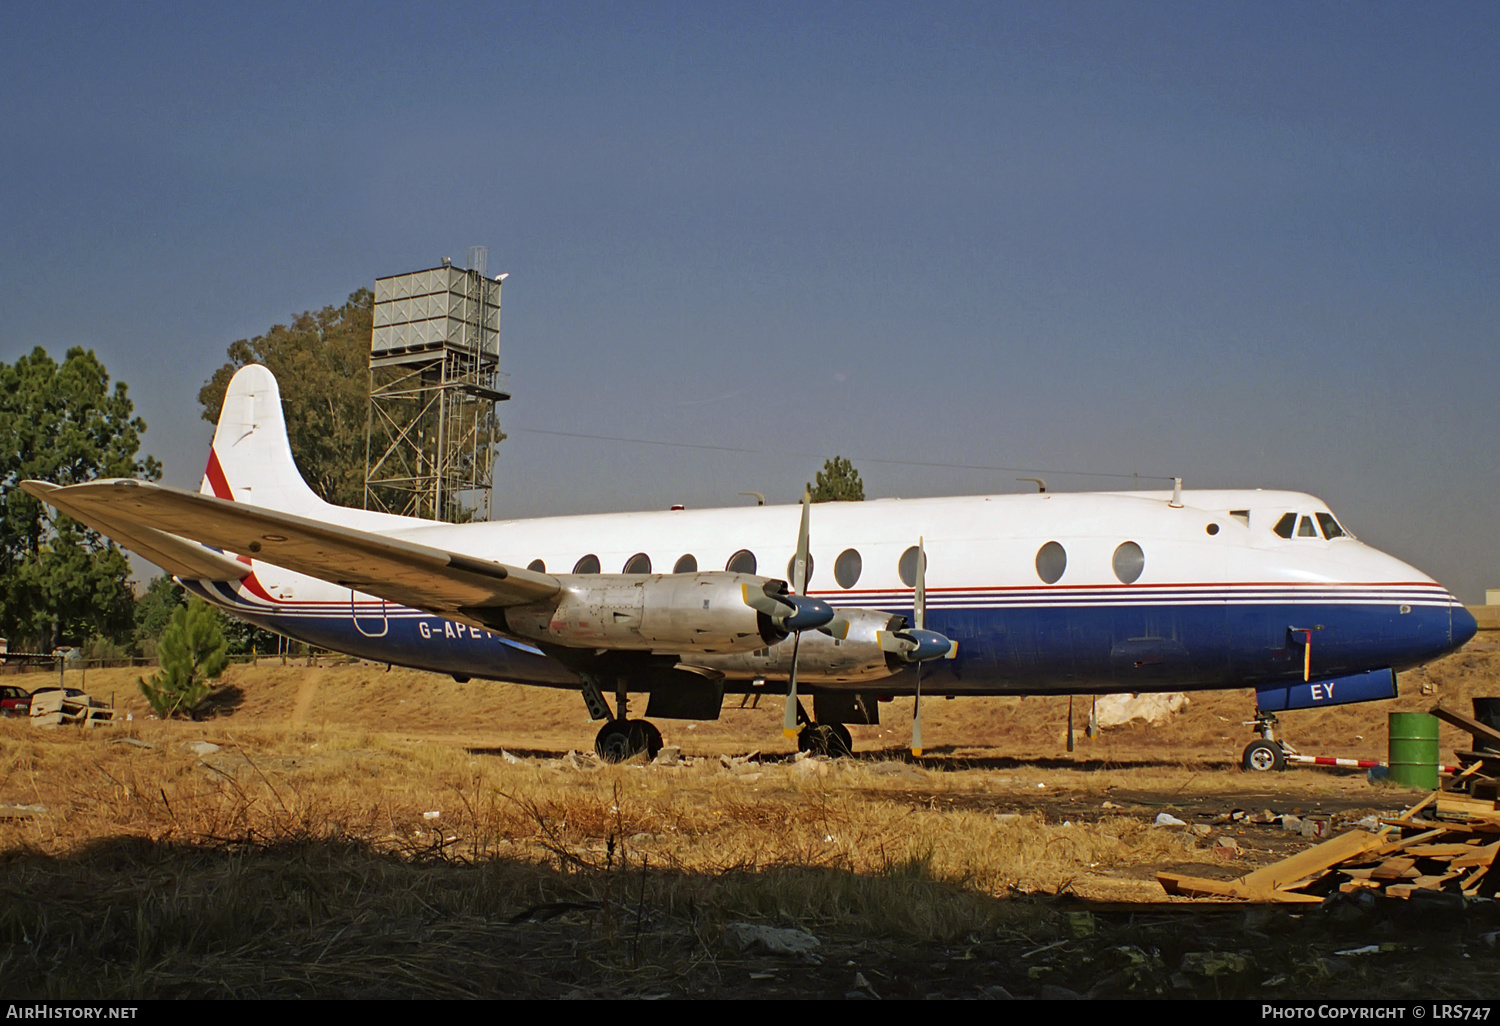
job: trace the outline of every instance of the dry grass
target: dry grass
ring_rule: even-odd
[[[37,732],[22,721],[0,722],[5,758],[0,794],[11,803],[45,806],[46,813],[0,823],[5,870],[0,889],[0,990],[8,996],[410,995],[549,994],[562,985],[551,970],[580,928],[596,945],[592,986],[669,978],[714,955],[724,922],[745,918],[926,944],[1001,929],[1017,914],[1036,925],[1036,913],[1004,899],[1018,891],[1057,892],[1088,871],[1143,858],[1185,858],[1192,841],[1127,820],[1068,826],[974,812],[911,808],[905,791],[948,775],[900,765],[899,779],[876,767],[797,763],[724,765],[712,759],[674,768],[477,756],[460,747],[337,727],[276,729],[144,722],[131,743],[112,730]],[[511,974],[520,947],[540,960],[533,976]],[[195,734],[207,734],[222,747],[201,757],[187,749]]]
[[[718,978],[723,925],[739,918],[802,927],[864,944],[947,945],[1012,934],[1042,943],[1059,935],[1059,914],[1018,896],[1085,892],[1102,877],[1143,865],[1225,862],[1185,834],[1152,829],[1139,818],[1099,818],[1100,799],[1124,789],[1171,792],[1245,788],[1247,776],[1225,767],[1246,739],[1234,695],[1196,698],[1192,713],[1165,728],[1125,728],[1063,753],[1058,700],[933,702],[927,735],[947,742],[948,757],[926,767],[890,758],[835,764],[769,758],[780,746],[780,701],[728,711],[718,724],[670,725],[669,739],[700,755],[687,766],[601,766],[565,755],[593,735],[577,695],[358,666],[313,668],[237,668],[227,682],[240,693],[228,714],[203,723],[150,721],[128,672],[90,672],[87,688],[136,714],[128,728],[40,731],[21,720],[0,721],[0,803],[45,807],[32,817],[0,819],[0,993],[7,997],[284,996],[456,996],[694,993],[684,982]],[[1420,676],[1439,693],[1402,699],[1419,709],[1441,696],[1457,707],[1494,679],[1494,645],[1440,663]],[[1288,715],[1300,745],[1314,733],[1346,755],[1378,736],[1389,704],[1313,713],[1312,728]],[[1051,794],[1051,814],[995,815],[996,796]],[[903,729],[898,711],[883,728],[864,728],[863,747],[895,744]],[[1328,778],[1328,794],[1367,787],[1359,777]],[[767,744],[767,762],[718,759]],[[1090,814],[1061,821],[1059,794]],[[188,746],[204,740],[220,747],[201,756]]]

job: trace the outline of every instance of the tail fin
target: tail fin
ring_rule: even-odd
[[[216,497],[297,515],[316,515],[326,504],[310,490],[297,468],[291,452],[276,378],[265,366],[250,364],[237,371],[227,388],[200,492]]]

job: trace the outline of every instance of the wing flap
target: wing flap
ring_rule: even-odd
[[[515,606],[545,600],[558,593],[561,584],[552,576],[422,544],[393,538],[147,482],[118,479],[61,487],[33,481],[21,482],[25,491],[88,523],[109,523],[128,531],[142,529],[165,533],[257,559],[398,603],[450,615],[463,608]]]

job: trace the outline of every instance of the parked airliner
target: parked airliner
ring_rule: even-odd
[[[177,576],[191,592],[254,624],[308,643],[369,659],[455,675],[579,690],[601,727],[595,746],[609,759],[660,749],[661,733],[647,720],[629,718],[630,695],[647,695],[646,717],[717,719],[726,693],[787,693],[786,726],[804,749],[847,751],[849,723],[878,723],[879,701],[893,696],[1074,694],[1255,688],[1261,713],[1394,697],[1397,672],[1452,652],[1475,634],[1476,621],[1450,592],[1414,568],[1355,539],[1322,501],[1304,493],[1263,490],[1014,494],[833,503],[753,507],[574,516],[453,525],[327,505],[306,487],[290,452],[276,379],[266,368],[242,367],[229,386],[199,493],[121,478],[63,487],[32,481],[21,487]],[[1263,739],[1245,749],[1247,767],[1280,767],[1280,747]]]

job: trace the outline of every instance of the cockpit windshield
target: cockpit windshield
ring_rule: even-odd
[[[1330,512],[1317,512],[1311,515],[1286,512],[1275,524],[1272,529],[1275,534],[1284,539],[1299,538],[1321,538],[1331,539],[1343,537],[1352,537],[1342,527]]]

